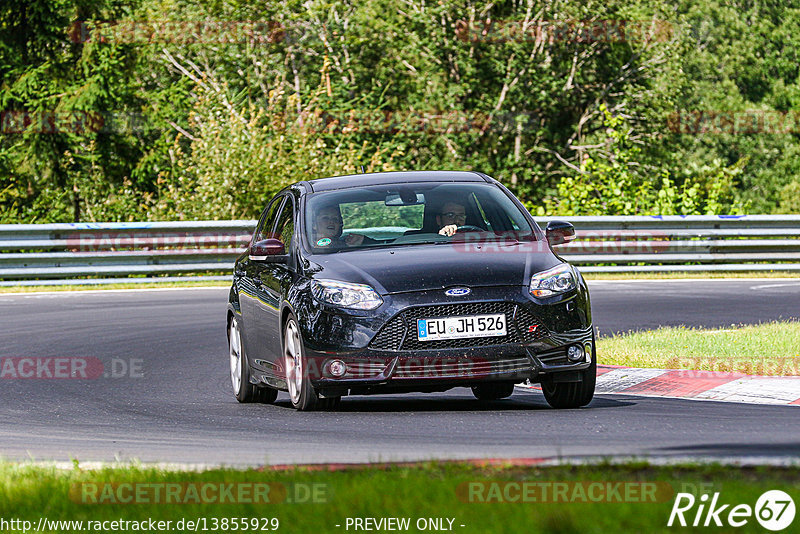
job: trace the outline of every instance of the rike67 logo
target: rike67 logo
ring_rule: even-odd
[[[756,502],[754,508],[747,504],[732,505],[721,501],[719,492],[714,493],[710,498],[708,494],[702,494],[698,500],[691,493],[677,493],[668,521],[667,526],[698,527],[721,526],[741,527],[747,524],[754,516],[758,523],[764,528],[771,531],[782,531],[791,525],[794,519],[796,511],[794,502],[788,494],[779,490],[771,490],[762,494]]]

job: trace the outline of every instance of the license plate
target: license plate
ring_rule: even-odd
[[[479,315],[417,319],[418,341],[423,341],[500,336],[506,335],[506,321],[505,314],[492,314],[488,315]]]

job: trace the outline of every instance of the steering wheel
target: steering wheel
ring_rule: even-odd
[[[456,231],[456,233],[466,232],[470,231],[485,232],[486,230],[482,228],[472,225],[462,225],[464,226],[459,226]]]

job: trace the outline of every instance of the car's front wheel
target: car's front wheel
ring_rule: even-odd
[[[284,328],[284,364],[286,372],[287,387],[293,407],[300,411],[308,411],[316,409],[328,410],[336,408],[340,402],[340,397],[321,398],[317,393],[310,380],[308,362],[305,356],[302,339],[298,325],[294,317],[289,317]]]
[[[272,388],[256,386],[250,382],[250,369],[241,339],[241,334],[238,321],[234,316],[229,323],[229,357],[231,382],[235,397],[241,403],[253,402],[272,403],[277,399],[278,391]]]
[[[592,357],[592,361],[590,366],[581,372],[581,382],[565,382],[561,383],[550,381],[543,381],[541,385],[544,396],[546,400],[551,407],[559,409],[578,408],[588,405],[591,401],[594,394],[596,383],[596,354],[593,342]]]

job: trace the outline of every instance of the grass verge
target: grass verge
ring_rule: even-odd
[[[701,370],[744,373],[753,375],[782,376],[800,375],[800,321],[785,321],[746,326],[742,325],[713,330],[682,327],[665,327],[650,331],[636,332],[598,339],[598,360],[604,364],[651,368]]]
[[[766,271],[730,272],[707,272],[685,271],[683,272],[664,272],[642,273],[582,273],[587,281],[598,280],[663,280],[686,279],[795,279],[800,281],[800,273],[789,271]]]
[[[230,287],[230,282],[222,281],[199,281],[151,282],[135,283],[127,282],[108,284],[94,284],[58,286],[50,286],[46,285],[36,286],[0,286],[0,294],[5,293],[20,293],[70,291],[103,290],[169,288],[213,287]]]
[[[690,465],[659,467],[644,464],[547,467],[479,467],[468,464],[435,464],[327,471],[215,470],[200,472],[182,472],[140,467],[60,470],[53,468],[0,463],[0,518],[30,521],[34,528],[42,517],[50,521],[83,521],[84,532],[88,521],[172,521],[172,531],[191,531],[186,521],[200,521],[198,531],[252,531],[274,530],[273,517],[279,522],[279,532],[345,533],[348,518],[409,518],[413,533],[420,518],[453,519],[452,530],[465,533],[668,532],[667,523],[678,491],[698,496],[720,492],[719,503],[755,505],[760,494],[777,488],[797,497],[800,490],[800,467],[760,467],[752,468]],[[232,494],[240,500],[239,488],[268,484],[267,502],[261,502],[219,503],[221,484],[237,484]],[[740,532],[756,531],[761,527],[753,516]],[[61,525],[60,532],[79,532],[76,524]],[[691,523],[698,506],[685,514]],[[169,498],[166,485],[177,484]],[[232,528],[230,518],[236,518],[240,528]],[[159,486],[162,490],[159,502],[155,502]],[[228,519],[228,528],[223,527],[222,518]],[[181,518],[185,527],[176,529]],[[132,502],[114,502],[121,498]]]

